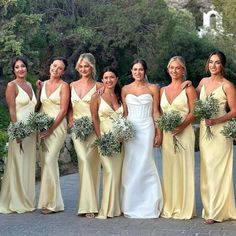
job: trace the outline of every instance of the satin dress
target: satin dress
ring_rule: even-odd
[[[153,144],[155,132],[155,128],[152,114],[153,98],[151,94],[143,94],[139,96],[136,96],[132,94],[127,94],[126,99],[128,110],[128,114],[127,119],[131,121],[135,127],[136,133],[134,138],[127,141],[124,146],[124,157],[122,175],[122,188],[121,192],[122,196],[122,211],[125,217],[134,218],[158,218],[162,209],[163,203],[161,184],[154,159],[154,151]]]
[[[99,210],[97,218],[104,219],[108,217],[112,217],[121,215],[121,203],[120,198],[121,178],[121,174],[123,158],[123,152],[121,149],[121,152],[111,157],[101,155],[100,158],[103,169],[103,186],[101,206]],[[100,124],[101,134],[107,133],[112,130],[112,119],[117,118],[118,116],[123,114],[123,107],[121,106],[115,111],[107,104],[105,100],[101,96],[101,101],[98,112],[100,120]]]
[[[206,127],[203,120],[200,125],[200,154],[201,158],[200,173],[200,188],[203,207],[202,216],[205,219],[211,219],[220,222],[231,219],[236,219],[235,198],[233,184],[233,143],[232,139],[226,138],[220,133],[225,123],[218,124],[210,127],[214,136],[210,140],[206,138]],[[227,97],[224,91],[223,85],[221,85],[212,92],[214,98],[218,99],[220,107],[217,117],[223,116],[226,112]],[[200,93],[200,99],[204,101],[207,96],[204,84]]]
[[[190,124],[179,134],[176,137],[183,147],[184,148],[180,147],[180,151],[175,153],[174,148],[173,141],[173,137],[171,132],[163,132],[162,153],[163,177],[163,188],[164,204],[163,211],[161,216],[165,218],[184,219],[190,219],[196,215],[195,208],[195,198],[194,165],[194,150],[195,138],[194,131],[191,124]],[[175,98],[171,104],[169,102],[166,95],[166,91],[164,90],[162,95],[160,104],[163,112],[176,111],[180,112],[183,121],[189,113],[188,99],[187,97],[186,90],[182,90],[179,95]]]
[[[65,117],[61,122],[56,128],[50,136],[44,139],[44,143],[47,149],[40,147],[41,176],[41,185],[39,197],[38,207],[39,209],[46,208],[54,212],[63,211],[64,209],[64,205],[61,193],[59,174],[59,169],[58,162],[60,151],[64,143],[67,133],[67,122]],[[61,83],[56,90],[48,97],[46,93],[46,83],[45,81],[42,90],[40,99],[42,104],[40,111],[45,113],[51,117],[56,118],[60,110],[60,93],[62,85]]]
[[[98,189],[99,179],[100,163],[98,155],[98,151],[94,143],[96,139],[95,131],[92,133],[86,141],[80,141],[80,139],[75,139],[75,136],[73,134],[72,137],[73,141],[78,160],[79,176],[80,181],[79,186],[79,190],[78,205],[77,214],[94,213],[98,213]],[[73,119],[75,120],[84,116],[88,116],[92,121],[90,110],[90,103],[91,97],[96,91],[96,84],[82,99],[78,96],[75,90],[72,85],[71,92],[71,101],[73,109]]]
[[[20,145],[14,140],[9,140],[7,161],[2,182],[0,197],[0,213],[12,213],[14,212],[19,213],[30,212],[35,210],[35,173],[36,151],[36,134],[31,134],[30,136],[23,139],[22,142],[23,152],[20,152]],[[33,91],[32,99],[30,99],[29,95],[19,86],[15,83],[18,89],[18,94],[15,99],[16,107],[16,111],[17,121],[26,121],[30,113],[34,112],[35,106],[37,102]]]

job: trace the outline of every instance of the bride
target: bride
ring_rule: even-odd
[[[131,84],[127,85],[122,88],[122,99],[124,107],[124,115],[134,124],[136,131],[135,138],[126,142],[124,147],[125,155],[123,164],[122,183],[122,210],[125,217],[134,218],[158,218],[162,209],[163,203],[161,185],[158,173],[155,164],[154,157],[153,146],[160,146],[162,137],[161,136],[161,131],[155,128],[154,121],[160,116],[159,103],[159,91],[156,85],[150,84],[145,80],[147,67],[145,60],[136,59],[132,64],[131,67],[132,78],[135,80]]]

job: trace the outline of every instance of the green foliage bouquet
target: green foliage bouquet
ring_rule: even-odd
[[[173,110],[172,111],[166,112],[164,112],[160,118],[156,121],[157,124],[160,129],[166,132],[170,132],[172,131],[181,124],[182,118],[180,114],[180,112]],[[184,150],[184,148],[175,135],[174,137],[173,135],[173,139],[174,151],[175,153],[180,152],[181,148],[180,150],[181,146]]]
[[[27,123],[32,133],[33,132],[41,132],[46,130],[50,128],[54,121],[54,118],[50,117],[45,113],[37,112],[33,113],[31,113],[28,118]],[[48,149],[43,139],[41,139],[41,142],[40,144],[42,147],[43,152],[48,151]],[[38,144],[38,141],[37,142]]]
[[[235,140],[236,140],[236,118],[233,118],[233,119],[229,121],[224,125],[222,130],[221,131],[221,132],[223,135],[224,136],[227,138],[231,138]]]
[[[114,135],[110,130],[109,132],[104,134],[99,138],[95,141],[95,145],[99,146],[98,147],[99,153],[103,156],[108,156],[110,157],[114,155],[115,154],[120,152],[121,147],[120,143],[119,143]]]
[[[205,119],[209,119],[213,117],[218,113],[219,109],[219,103],[218,99],[214,98],[212,93],[209,95],[208,95],[205,101],[200,100],[200,99],[195,101],[194,105],[193,114],[196,117],[202,120]],[[213,134],[210,126],[207,126],[206,129],[206,138],[208,139],[212,139],[214,135]]]
[[[134,138],[135,134],[135,129],[133,124],[127,119],[124,117],[120,116],[117,118],[113,119],[113,126],[112,130],[115,137],[118,141],[126,141],[132,138]]]
[[[92,121],[90,120],[88,116],[84,116],[80,118],[75,120],[72,128],[72,132],[74,133],[76,138],[78,138],[82,141],[86,141],[89,136],[90,136],[93,131],[94,130]]]
[[[24,152],[21,140],[30,135],[31,133],[30,127],[28,125],[21,121],[20,121],[13,123],[11,122],[8,127],[7,132],[9,139],[13,140],[15,139],[19,141],[20,147],[20,152]]]
[[[45,130],[49,129],[54,121],[54,118],[48,116],[47,114],[39,112],[34,112],[36,113],[31,113],[28,118],[27,123],[29,126],[31,130],[31,132],[41,132]]]

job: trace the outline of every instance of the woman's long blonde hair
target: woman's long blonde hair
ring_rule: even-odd
[[[83,61],[85,61],[91,66],[92,70],[92,78],[95,79],[96,77],[96,64],[95,57],[90,53],[85,53],[81,54],[76,64],[75,68],[78,72],[79,70],[78,71],[79,64]]]

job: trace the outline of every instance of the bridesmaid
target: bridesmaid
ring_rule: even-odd
[[[80,183],[79,190],[80,195],[78,199],[78,206],[77,213],[78,215],[83,214],[88,218],[93,218],[98,211],[98,186],[99,178],[100,162],[98,156],[97,148],[93,145],[96,138],[95,132],[85,141],[81,141],[72,136],[73,141],[78,160],[79,172]],[[80,55],[75,68],[79,72],[80,76],[79,80],[71,83],[70,87],[71,91],[71,97],[72,109],[69,114],[69,127],[71,128],[73,124],[73,120],[75,120],[84,116],[87,116],[91,118],[90,108],[90,104],[91,96],[95,93],[97,89],[101,88],[102,84],[95,81],[96,71],[95,64],[95,60],[94,56],[90,53],[85,53]]]
[[[7,164],[5,169],[0,196],[0,213],[21,213],[35,211],[35,172],[36,150],[36,138],[35,134],[30,134],[32,135],[21,140],[9,140]],[[15,79],[8,83],[6,90],[6,100],[8,105],[10,118],[10,122],[22,121],[26,121],[30,113],[34,111],[36,104],[36,99],[30,83],[26,81],[26,78],[28,70],[28,64],[25,58],[21,56],[16,56],[12,62],[12,69]],[[20,141],[24,149],[24,152],[20,152]]]
[[[40,133],[40,138],[44,140],[45,145],[49,148],[47,151],[40,149],[41,171],[41,186],[38,205],[38,209],[42,209],[42,214],[48,214],[58,212],[64,210],[64,206],[61,194],[59,175],[58,158],[67,133],[67,124],[66,117],[69,101],[70,92],[68,84],[61,79],[67,67],[67,61],[62,57],[55,58],[50,66],[50,78],[42,84],[41,83],[42,89],[40,97],[41,105],[40,111],[45,113],[49,116],[53,117],[54,121],[51,127],[47,130]]]
[[[200,175],[201,179],[200,184],[201,195],[203,207],[202,215],[205,224],[212,224],[215,222],[220,222],[231,219],[236,219],[235,199],[233,185],[233,140],[224,137],[220,132],[225,123],[236,116],[236,93],[234,85],[225,78],[224,70],[226,62],[226,57],[221,51],[215,51],[210,55],[206,64],[206,71],[210,73],[210,76],[202,79],[197,87],[197,91],[200,92],[200,99],[204,101],[208,95],[212,94],[212,96],[219,100],[220,109],[217,115],[213,118],[201,122],[200,127],[200,154],[201,158]],[[206,139],[205,134],[206,130],[206,126],[211,126],[211,129],[214,135],[212,139]]]
[[[176,129],[171,132],[163,132],[162,152],[163,160],[163,186],[164,204],[163,211],[161,216],[165,218],[184,219],[190,219],[196,215],[195,211],[194,166],[194,148],[195,138],[193,129],[191,123],[194,119],[191,111],[193,107],[194,101],[197,97],[197,94],[194,88],[190,86],[185,89],[181,89],[183,88],[182,84],[186,76],[186,69],[184,60],[181,56],[176,56],[171,58],[167,66],[168,72],[171,78],[171,82],[168,86],[161,88],[161,106],[162,112],[179,111],[182,117],[182,122]],[[182,149],[180,146],[180,152],[175,153],[173,143],[173,135],[177,137],[183,147]]]
[[[117,83],[118,81],[118,74],[114,68],[110,67],[106,67],[103,71],[102,80],[104,87],[104,91],[101,96],[97,93],[92,96],[90,107],[91,109],[92,118],[96,134],[98,138],[103,134],[109,132],[112,128],[112,120],[123,114],[123,108],[121,102],[120,89]],[[112,217],[121,215],[120,196],[120,189],[121,173],[123,157],[123,151],[111,157],[105,156],[100,155],[100,160],[102,164],[103,170],[103,186],[101,206],[97,218],[101,219],[105,219],[108,217]]]

